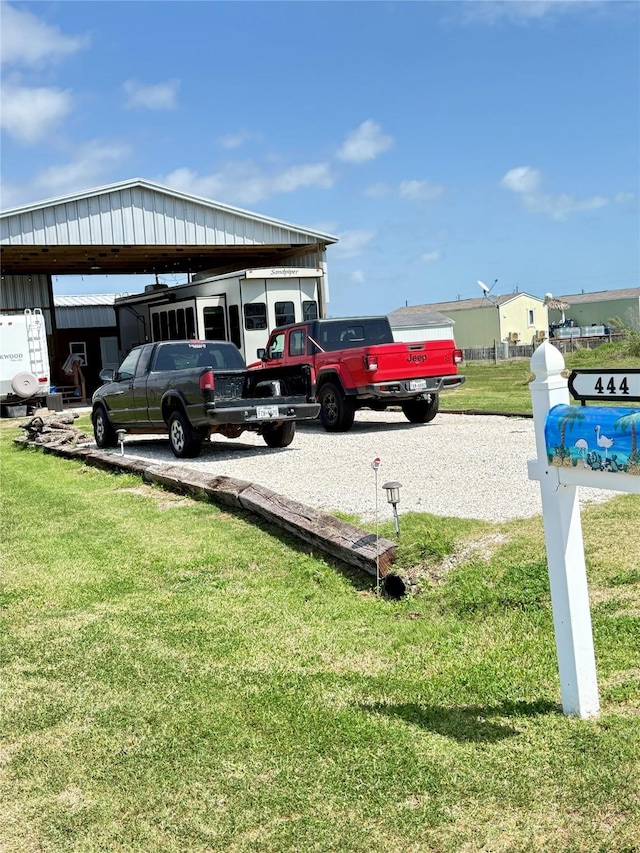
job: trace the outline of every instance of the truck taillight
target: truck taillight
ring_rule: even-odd
[[[38,380],[38,382],[44,384],[44,383],[48,383],[48,377],[39,377]]]
[[[199,381],[199,389],[202,391],[212,391],[214,388],[214,374],[212,370],[207,370],[201,374]]]
[[[462,363],[464,359],[463,353],[461,349],[455,349],[454,352],[454,363],[457,364]]]
[[[377,356],[373,355],[364,355],[364,362],[365,370],[373,372],[378,370],[378,361]]]

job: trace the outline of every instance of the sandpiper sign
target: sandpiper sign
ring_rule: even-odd
[[[571,373],[571,391],[584,405],[570,405],[569,382],[563,375],[565,365],[562,355],[552,344],[545,342],[534,352],[530,366],[536,378],[530,385],[533,408],[537,458],[528,462],[529,479],[540,481],[545,537],[563,710],[567,714],[588,718],[599,714],[599,700],[580,513],[577,490],[581,486],[640,494],[640,409],[617,406],[584,406],[585,400],[604,400],[618,403],[640,400],[640,370],[591,370]]]

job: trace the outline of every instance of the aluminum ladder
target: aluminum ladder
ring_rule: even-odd
[[[45,354],[42,342],[42,330],[46,333],[44,316],[41,309],[37,308],[32,311],[29,309],[25,309],[25,318],[28,348],[31,370],[38,378],[48,375],[48,365],[45,367]]]

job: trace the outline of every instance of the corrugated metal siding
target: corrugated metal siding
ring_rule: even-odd
[[[49,308],[49,277],[45,275],[3,275],[0,286],[0,311],[10,312],[27,308]]]
[[[141,187],[133,187],[114,191],[88,198],[81,198],[38,209],[29,210],[4,217],[0,222],[0,241],[14,245],[117,245],[121,244],[144,245],[246,245],[310,243],[310,234],[276,223],[269,223],[259,219],[172,196]]]
[[[88,305],[80,307],[55,307],[56,324],[58,329],[107,327],[110,326],[116,327],[116,315],[113,307]]]

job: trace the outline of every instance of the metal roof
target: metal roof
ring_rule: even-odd
[[[391,324],[393,328],[411,327],[420,326],[430,326],[453,325],[454,321],[439,312],[429,312],[416,310],[410,314],[402,314],[398,312],[394,312],[388,315]]]
[[[542,302],[543,300],[523,292],[494,296],[489,299],[485,297],[467,299],[405,307],[397,309],[388,315],[395,323],[398,318],[407,315],[413,317],[426,313],[439,312],[485,308],[494,308],[524,296]]]
[[[85,294],[81,295],[54,295],[54,306],[57,308],[77,308],[91,306],[113,306],[117,296],[122,296],[125,294]]]
[[[84,295],[54,296],[54,301],[56,324],[57,329],[80,329],[93,328],[116,327],[116,316],[114,306],[116,294],[87,294]]]
[[[640,287],[615,290],[609,290],[587,293],[573,294],[558,296],[554,298],[570,304],[589,303],[603,301],[612,301],[626,299],[640,299]]]
[[[337,241],[337,237],[169,188],[139,178],[0,211],[0,238],[3,271],[6,275],[97,273],[101,274],[190,272],[239,266],[270,266],[320,250]]]

